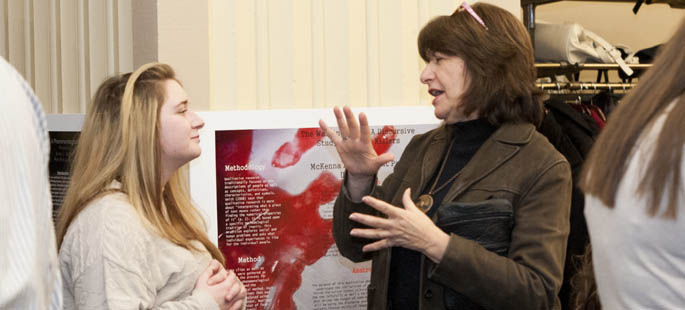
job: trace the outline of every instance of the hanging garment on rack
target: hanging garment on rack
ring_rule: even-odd
[[[626,64],[636,62],[631,58],[623,59],[619,50],[600,36],[576,23],[570,24],[555,24],[540,22],[536,23],[535,40],[535,60],[557,62],[567,62],[571,64],[584,63],[615,63],[619,65],[622,71],[629,76],[633,74],[633,70]]]
[[[652,63],[654,59],[657,54],[659,49],[662,45],[661,44],[646,48],[638,51],[635,55],[639,60],[641,64]]]
[[[599,130],[603,129],[606,124],[606,118],[604,114],[599,107],[589,102],[581,102],[583,103],[575,104],[571,105],[576,111],[585,115],[592,119],[596,125]]]
[[[547,113],[538,129],[561,154],[565,156],[571,166],[573,183],[570,218],[570,230],[567,247],[567,254],[564,269],[564,277],[559,296],[563,309],[570,309],[571,301],[571,287],[570,280],[577,272],[576,257],[583,254],[587,243],[589,239],[584,214],[584,195],[576,185],[585,158],[595,140],[599,130],[593,120],[587,116],[577,111],[564,101],[552,95],[551,99],[545,102]]]
[[[587,108],[588,108],[591,115],[590,115],[593,119],[597,125],[597,126],[600,130],[604,128],[606,124],[606,118],[602,111],[598,107],[594,105],[590,105],[586,104]]]
[[[614,110],[618,105],[619,101],[623,99],[624,94],[611,93],[607,91],[603,91],[593,96],[590,100],[590,104],[594,105],[600,108],[603,113],[607,119]]]
[[[642,49],[634,53],[633,57],[637,58],[640,64],[652,64],[655,57],[658,51],[661,46],[661,44],[646,48]],[[635,74],[628,76],[624,72],[618,71],[619,78],[621,78],[624,82],[629,81],[633,78],[638,78],[646,71],[642,70],[636,70]],[[630,57],[626,53],[625,57]]]
[[[562,127],[565,134],[568,135],[575,147],[579,150],[581,154],[587,154],[592,146],[596,136],[599,132],[599,129],[592,118],[577,111],[569,105],[557,99],[555,99],[553,95],[549,100],[545,102],[545,106],[549,112],[552,112],[558,122]]]

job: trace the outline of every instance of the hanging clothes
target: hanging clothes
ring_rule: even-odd
[[[564,270],[564,278],[559,296],[563,309],[570,309],[571,301],[571,287],[570,280],[577,272],[575,257],[583,254],[589,238],[584,215],[584,193],[576,186],[583,163],[599,132],[599,128],[593,119],[576,110],[559,98],[553,97],[544,104],[547,112],[538,130],[541,134],[545,135],[550,142],[561,154],[565,156],[571,166],[573,182],[570,221],[570,230],[567,247],[567,253]]]

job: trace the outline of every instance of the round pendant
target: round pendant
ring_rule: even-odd
[[[425,213],[427,213],[431,208],[434,202],[432,196],[428,194],[424,194],[419,197],[417,203],[416,201],[416,206]]]

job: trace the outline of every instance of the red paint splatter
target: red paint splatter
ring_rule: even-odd
[[[388,126],[384,126],[376,137],[373,138],[373,145],[375,152],[379,155],[387,152],[394,142],[396,136],[396,132],[393,126]]]
[[[299,160],[302,154],[306,152],[325,136],[321,130],[314,128],[300,128],[297,132],[293,141],[284,143],[275,153],[272,160],[272,166],[279,168],[285,168],[296,164]]]
[[[305,267],[313,264],[325,255],[334,242],[331,234],[332,220],[322,219],[319,213],[319,206],[333,201],[339,192],[341,181],[329,172],[323,172],[310,182],[305,190],[298,194],[290,194],[276,185],[267,187],[268,199],[273,200],[273,206],[252,205],[258,209],[259,216],[245,217],[240,215],[235,203],[229,206],[225,199],[229,193],[225,186],[226,178],[234,178],[240,180],[252,180],[256,183],[268,184],[268,180],[264,179],[258,174],[246,169],[233,169],[237,167],[248,165],[253,143],[252,138],[253,131],[248,130],[216,132],[217,158],[217,200],[220,204],[220,210],[225,209],[227,212],[218,212],[219,228],[219,247],[226,258],[226,267],[236,271],[248,288],[248,308],[265,309],[297,309],[292,297],[302,283],[302,273]],[[316,144],[323,136],[317,128],[298,129],[294,140],[283,144],[275,153],[272,159],[273,169],[288,167],[297,163],[302,155]],[[227,213],[232,221],[246,223],[259,220],[260,217],[269,217],[270,229],[275,229],[274,237],[266,244],[226,246],[227,235],[236,236],[251,234],[240,231],[226,231]],[[374,139],[374,148],[378,154],[387,152],[396,136],[393,126],[385,126]],[[234,198],[241,202],[249,200],[255,193],[240,193]],[[240,262],[239,259],[261,257],[259,262]],[[274,296],[266,306],[265,298],[270,288]],[[238,226],[249,232],[250,224]]]

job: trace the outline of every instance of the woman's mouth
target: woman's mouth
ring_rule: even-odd
[[[434,96],[434,98],[432,102],[433,105],[436,105],[436,102],[438,99],[444,92],[443,90],[433,89],[431,89],[428,91],[430,95]]]
[[[444,93],[444,91],[442,90],[434,89],[430,89],[429,92],[429,94],[435,97],[437,97]]]

